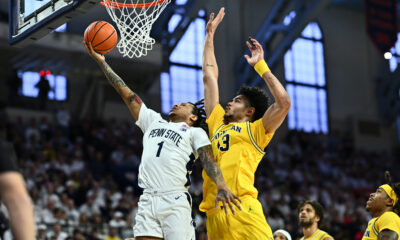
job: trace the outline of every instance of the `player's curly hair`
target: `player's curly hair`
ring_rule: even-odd
[[[322,206],[319,202],[314,200],[315,201],[307,200],[303,200],[298,204],[297,211],[299,215],[301,208],[305,206],[306,204],[310,204],[314,209],[315,211],[315,213],[320,219],[318,223],[319,228],[322,224],[324,217],[324,210]]]
[[[204,99],[202,99],[194,103],[188,102],[193,105],[193,109],[192,114],[196,115],[199,118],[194,122],[193,127],[199,127],[206,131],[207,135],[208,133],[208,126],[206,122],[206,115],[204,107]]]
[[[270,99],[266,93],[265,91],[264,91],[260,88],[256,87],[242,86],[239,90],[237,94],[237,95],[241,95],[245,96],[248,100],[250,107],[254,107],[255,109],[255,113],[254,113],[252,118],[252,122],[262,117],[268,108],[270,104]]]
[[[389,171],[386,171],[385,174],[385,178],[388,185],[391,186],[391,187],[399,199],[400,195],[400,182],[394,183],[392,181],[391,176]],[[398,216],[400,213],[400,201],[398,201],[393,207],[393,212],[395,212]]]

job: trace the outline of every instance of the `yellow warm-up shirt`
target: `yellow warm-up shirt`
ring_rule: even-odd
[[[212,143],[213,155],[221,170],[224,178],[230,190],[239,197],[246,196],[257,198],[258,192],[254,185],[254,175],[260,161],[265,153],[263,150],[269,143],[274,133],[266,134],[261,118],[253,122],[232,123],[226,124],[223,123],[225,113],[224,109],[218,103],[214,108],[207,121],[209,129],[209,136]],[[202,175],[204,180],[203,187],[203,200],[200,206],[200,210],[205,212],[214,208],[217,188],[214,182],[207,175],[204,170]]]
[[[398,239],[400,240],[400,218],[396,213],[389,211],[387,211],[380,216],[372,219],[368,222],[368,225],[363,237],[362,240],[378,240],[378,236],[381,231],[386,230],[390,230],[396,232],[399,237]]]
[[[303,235],[303,237],[299,239],[302,240],[322,240],[328,237],[333,239],[333,237],[326,232],[319,229],[317,229],[310,237],[306,238]]]

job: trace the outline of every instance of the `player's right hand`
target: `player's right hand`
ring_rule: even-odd
[[[94,51],[92,47],[90,42],[86,43],[84,41],[84,45],[86,50],[92,58],[98,62],[98,63],[106,61],[105,60],[105,59],[104,55],[98,53]]]
[[[226,214],[228,214],[227,205],[228,204],[233,214],[234,215],[235,215],[235,211],[233,206],[232,203],[236,205],[236,207],[240,210],[242,210],[240,205],[239,205],[237,201],[241,202],[240,198],[235,195],[226,187],[227,188],[224,188],[218,189],[218,192],[215,199],[215,208],[219,207],[218,206],[219,201],[221,201],[222,202],[225,213]]]
[[[214,13],[211,13],[210,18],[207,24],[206,29],[206,33],[212,35],[214,34],[219,24],[223,19],[225,14],[225,9],[223,8],[221,8],[218,14],[214,20]]]

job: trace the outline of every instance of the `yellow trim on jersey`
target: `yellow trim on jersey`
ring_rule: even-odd
[[[215,138],[215,136],[219,133],[217,132],[225,126],[225,124],[222,124],[215,132],[215,133],[211,139],[210,141],[212,142]]]
[[[376,235],[377,237],[379,234],[379,233],[375,226],[376,222],[378,219],[379,218],[377,218],[372,225],[372,229]]]
[[[319,240],[323,240],[325,235],[327,235],[327,233],[323,233],[323,234],[319,239]]]
[[[254,139],[251,133],[250,124],[249,120],[248,122],[247,120],[247,128],[249,137],[251,141],[254,146],[260,153],[264,155],[265,153],[257,144]]]

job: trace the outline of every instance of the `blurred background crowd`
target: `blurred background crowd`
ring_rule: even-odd
[[[14,145],[20,169],[24,177],[34,205],[38,239],[60,240],[67,239],[121,239],[132,237],[138,200],[142,190],[137,185],[138,168],[142,149],[142,132],[132,122],[102,121],[86,121],[63,125],[61,120],[68,117],[68,111],[56,113],[56,121],[50,121],[46,118],[23,121],[21,117],[12,122],[3,114],[0,119],[0,129]],[[395,152],[379,152],[355,150],[351,135],[342,136],[334,132],[328,135],[291,131],[283,141],[272,141],[267,148],[267,153],[261,162],[256,173],[256,186],[259,191],[259,199],[263,206],[267,220],[273,231],[280,228],[287,229],[294,237],[300,237],[301,233],[297,223],[297,204],[304,199],[318,200],[325,207],[325,218],[322,228],[338,239],[361,239],[370,215],[364,209],[369,194],[384,182],[383,171],[398,168]],[[197,239],[207,239],[205,214],[199,212],[198,207],[202,199],[202,187],[201,166],[198,162],[192,174],[192,184],[189,190],[193,198],[193,214],[196,224]],[[0,232],[4,239],[10,239],[6,208],[3,205],[0,218]]]

